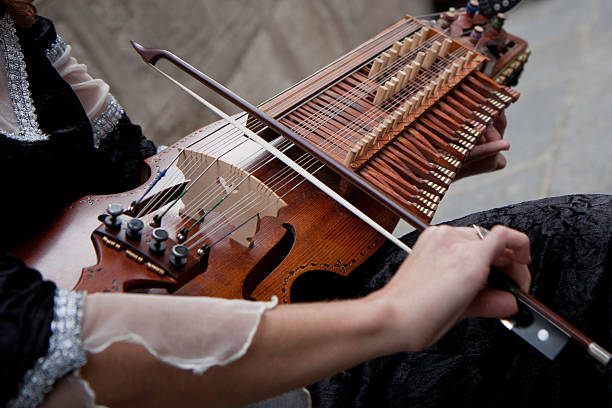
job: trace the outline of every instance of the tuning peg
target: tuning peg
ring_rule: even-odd
[[[144,228],[144,224],[139,218],[133,218],[128,221],[127,226],[126,236],[131,240],[135,241],[139,241],[141,238],[142,229]]]
[[[178,244],[172,247],[170,256],[169,257],[171,265],[175,267],[175,268],[179,268],[183,267],[186,263],[186,258],[189,254],[189,250],[186,246]]]
[[[168,240],[169,234],[165,229],[161,228],[156,228],[151,232],[151,236],[154,240],[149,243],[149,249],[153,254],[158,255],[163,254],[166,248],[164,241]]]
[[[121,221],[119,216],[123,214],[124,208],[120,203],[110,203],[107,208],[107,215],[104,220],[104,223],[108,229],[113,230],[119,230],[121,227]]]

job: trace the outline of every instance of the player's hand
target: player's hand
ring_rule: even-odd
[[[473,148],[464,164],[457,175],[457,179],[483,173],[495,171],[505,168],[507,162],[505,157],[502,152],[509,150],[510,146],[509,142],[503,139],[503,135],[507,124],[505,113],[502,112],[492,126],[489,126],[485,133],[479,140],[477,145]]]
[[[429,228],[423,232],[414,246],[412,254],[408,256],[392,280],[382,289],[369,296],[374,300],[391,303],[389,317],[390,331],[398,342],[406,342],[402,345],[394,344],[398,349],[419,350],[434,343],[463,317],[507,317],[517,312],[518,308],[515,297],[508,292],[491,289],[485,286],[492,265],[508,274],[523,290],[528,291],[531,280],[527,265],[530,261],[530,247],[529,238],[521,232],[502,226],[495,226],[482,241],[473,228],[439,226]]]

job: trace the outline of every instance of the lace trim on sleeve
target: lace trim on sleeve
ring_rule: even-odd
[[[54,300],[54,317],[50,327],[52,332],[49,342],[49,348],[47,354],[39,358],[31,369],[26,372],[17,397],[8,403],[8,407],[35,407],[41,404],[45,396],[52,388],[55,382],[73,370],[82,367],[86,361],[86,356],[83,348],[81,334],[82,306],[85,296],[85,292],[74,292],[61,289],[57,289]]]
[[[6,135],[16,140],[31,142],[47,140],[48,136],[41,131],[38,124],[34,106],[31,97],[24,58],[12,20],[6,13],[0,20],[0,51],[3,55],[5,64],[8,82],[8,88],[13,107],[14,112],[19,124],[20,129],[18,134],[12,133]]]
[[[45,53],[50,62],[53,64],[65,53],[67,49],[67,45],[62,38],[58,35],[56,39],[52,45],[45,51]]]
[[[124,113],[123,108],[110,93],[106,108],[92,121],[94,144],[95,148],[98,148],[102,139],[115,128]]]

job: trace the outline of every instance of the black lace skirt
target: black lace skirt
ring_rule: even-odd
[[[612,407],[612,368],[603,369],[582,349],[570,341],[554,361],[549,360],[493,319],[468,319],[460,323],[435,345],[419,353],[402,353],[372,360],[309,387],[315,407],[444,407],[457,406],[508,407]],[[612,350],[612,269],[610,239],[612,235],[612,196],[596,195],[577,195],[546,199],[514,205],[471,215],[448,223],[454,225],[476,224],[489,228],[496,224],[502,224],[527,233],[532,241],[532,261],[530,268],[533,278],[531,294],[608,350]],[[348,279],[339,290],[344,297],[362,296],[385,285],[406,255],[387,244]],[[402,239],[412,246],[418,235],[413,232]]]

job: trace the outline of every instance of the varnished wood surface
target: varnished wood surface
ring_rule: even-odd
[[[379,235],[308,183],[304,182],[284,198],[289,205],[281,210],[278,217],[264,217],[260,230],[255,236],[255,245],[250,249],[227,239],[212,249],[208,269],[181,289],[177,294],[190,295],[205,295],[232,298],[243,298],[244,283],[252,269],[281,238],[287,230],[285,224],[295,231],[295,242],[288,256],[273,270],[262,269],[268,276],[257,289],[252,288],[250,297],[264,300],[275,294],[284,302],[289,302],[289,289],[293,280],[305,272],[312,270],[323,270],[347,275],[381,245],[383,240]],[[140,187],[128,192],[106,196],[86,196],[66,209],[50,227],[13,252],[29,265],[40,270],[45,278],[55,281],[62,288],[73,288],[83,274],[84,288],[90,291],[120,291],[124,282],[149,276],[150,280],[158,280],[159,276],[126,257],[123,253],[97,243],[102,259],[98,262],[91,235],[100,224],[97,217],[105,212],[107,205],[112,202],[120,202],[126,207],[141,195],[157,173],[173,159],[177,149],[190,144],[218,126],[214,124],[193,133],[147,161],[152,170],[152,177]],[[360,193],[355,192],[353,202],[390,231],[396,225],[397,218]],[[98,279],[88,279],[89,271],[100,269],[110,274]],[[265,174],[279,171],[277,166],[268,166],[257,176],[265,179]],[[325,178],[338,187],[338,178],[328,173]]]
[[[179,294],[265,299],[277,294],[283,302],[290,302],[290,288],[293,281],[308,270],[323,270],[346,275],[373,253],[382,243],[380,236],[305,181],[283,198],[289,205],[281,209],[277,217],[264,217],[260,230],[254,237],[255,246],[246,248],[227,238],[212,249],[207,269],[179,290]],[[73,288],[83,273],[80,287],[92,291],[126,290],[135,270],[140,280],[149,273],[151,280],[160,280],[159,276],[127,258],[122,250],[116,251],[97,245],[99,260],[90,236],[99,224],[98,217],[111,202],[121,202],[125,208],[141,195],[159,172],[166,168],[181,148],[190,145],[219,127],[218,123],[196,131],[147,161],[151,171],[151,178],[142,186],[129,192],[108,196],[87,196],[75,203],[63,212],[53,224],[14,252],[30,265],[40,270],[46,278],[53,280],[61,287]],[[373,48],[360,48],[282,95],[270,101],[264,106],[280,115],[301,102],[316,89],[325,89],[347,64],[354,66],[384,49],[386,45],[415,30],[401,30],[411,19],[407,18],[376,37],[384,40]],[[358,191],[349,191],[348,196],[355,205],[390,231],[397,222],[397,217]],[[253,175],[262,180],[284,168],[279,162],[275,161],[258,171]],[[333,188],[340,188],[341,182],[339,176],[323,171],[319,176]],[[89,271],[101,269],[114,275],[99,279]],[[273,259],[267,255],[271,252],[284,255]],[[177,231],[169,230],[171,236],[175,236]],[[287,242],[291,243],[291,249],[287,249]],[[378,44],[373,39],[369,44]]]

